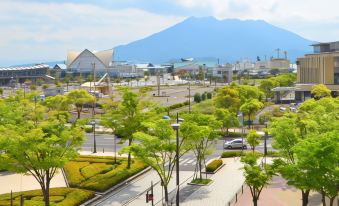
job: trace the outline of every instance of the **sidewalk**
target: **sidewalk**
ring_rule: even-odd
[[[9,193],[12,191],[15,192],[25,191],[37,189],[41,189],[40,185],[39,184],[33,176],[29,175],[23,175],[14,173],[6,172],[0,172],[0,179],[1,185],[0,190],[0,194]],[[55,176],[53,178],[51,182],[51,188],[58,187],[66,187],[65,179],[64,178],[60,170],[59,170]]]
[[[244,181],[243,173],[241,169],[242,165],[239,158],[227,158],[222,160],[226,165],[220,170],[209,178],[213,180],[213,183],[208,186],[196,186],[199,188],[195,192],[186,198],[180,205],[187,206],[224,206],[232,199],[243,183]]]
[[[263,206],[300,206],[302,202],[301,199],[301,191],[296,189],[292,186],[287,185],[286,180],[279,176],[274,176],[269,186],[263,189],[258,202],[258,205]],[[243,205],[249,206],[253,205],[252,198],[249,187],[245,187],[244,194],[239,197],[238,202],[233,206],[245,206]],[[311,192],[309,198],[309,206],[322,206],[321,199],[321,195],[315,192]],[[333,206],[338,206],[335,201]]]

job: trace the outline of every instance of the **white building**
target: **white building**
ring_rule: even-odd
[[[70,71],[78,73],[89,73],[93,72],[94,68],[96,72],[102,73],[103,72],[107,72],[109,68],[112,63],[113,57],[113,49],[105,50],[104,51],[92,52],[87,49],[86,49],[81,52],[71,51],[70,50],[67,54],[67,63],[66,61],[67,69]]]

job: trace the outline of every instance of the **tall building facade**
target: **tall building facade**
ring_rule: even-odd
[[[297,59],[297,87],[300,91],[296,93],[296,99],[298,98],[305,99],[305,94],[307,99],[310,95],[310,91],[312,90],[312,86],[316,84],[323,84],[327,86],[332,92],[332,96],[338,96],[339,92],[339,41],[336,42],[322,43],[312,45],[314,49],[314,54],[307,54],[303,57]]]

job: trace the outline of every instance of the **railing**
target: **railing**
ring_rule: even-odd
[[[239,197],[243,194],[245,189],[246,189],[247,186],[244,182],[239,189],[237,191],[231,200],[227,203],[226,204],[225,206],[232,206],[236,204],[234,203],[237,203],[239,199]]]

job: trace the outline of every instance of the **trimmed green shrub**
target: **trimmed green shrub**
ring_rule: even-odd
[[[194,102],[199,103],[202,101],[200,93],[195,93],[194,96]]]
[[[99,163],[95,164],[91,164],[81,169],[81,173],[85,179],[88,179],[98,174],[100,174],[105,173],[113,169],[115,167],[112,165],[108,165],[105,163]]]
[[[168,107],[169,110],[171,110],[183,107],[189,104],[188,100],[187,102],[186,100],[185,102],[174,104]]]
[[[241,151],[227,151],[223,152],[221,156],[222,158],[226,158],[240,156],[242,155]]]
[[[74,160],[67,163],[64,168],[67,177],[71,186],[92,190],[99,191],[104,191],[115,185],[139,172],[148,166],[141,161],[136,159],[132,159],[132,164],[130,169],[127,169],[127,158],[117,158],[117,164],[114,163],[114,157],[104,157],[84,156],[80,156]]]
[[[206,92],[204,92],[201,96],[201,101],[205,101],[207,98]]]
[[[207,99],[212,99],[212,93],[211,92],[207,92]]]
[[[214,160],[207,165],[206,168],[206,172],[213,172],[220,167],[223,163],[224,162],[220,159],[215,159],[217,160]]]
[[[84,202],[93,197],[95,193],[92,191],[74,188],[50,188],[50,201],[51,205],[60,206],[75,206],[79,205]],[[30,190],[32,191],[18,192],[13,193],[13,198],[15,198],[13,202],[13,206],[20,206],[20,196],[22,193],[24,200],[24,206],[44,206],[42,191],[40,190]],[[10,206],[10,193],[0,195],[0,206]]]
[[[91,164],[88,162],[81,162],[71,161],[67,163],[66,163],[64,167],[64,168],[68,182],[71,187],[75,187],[85,180],[80,171],[81,171],[81,169]]]

